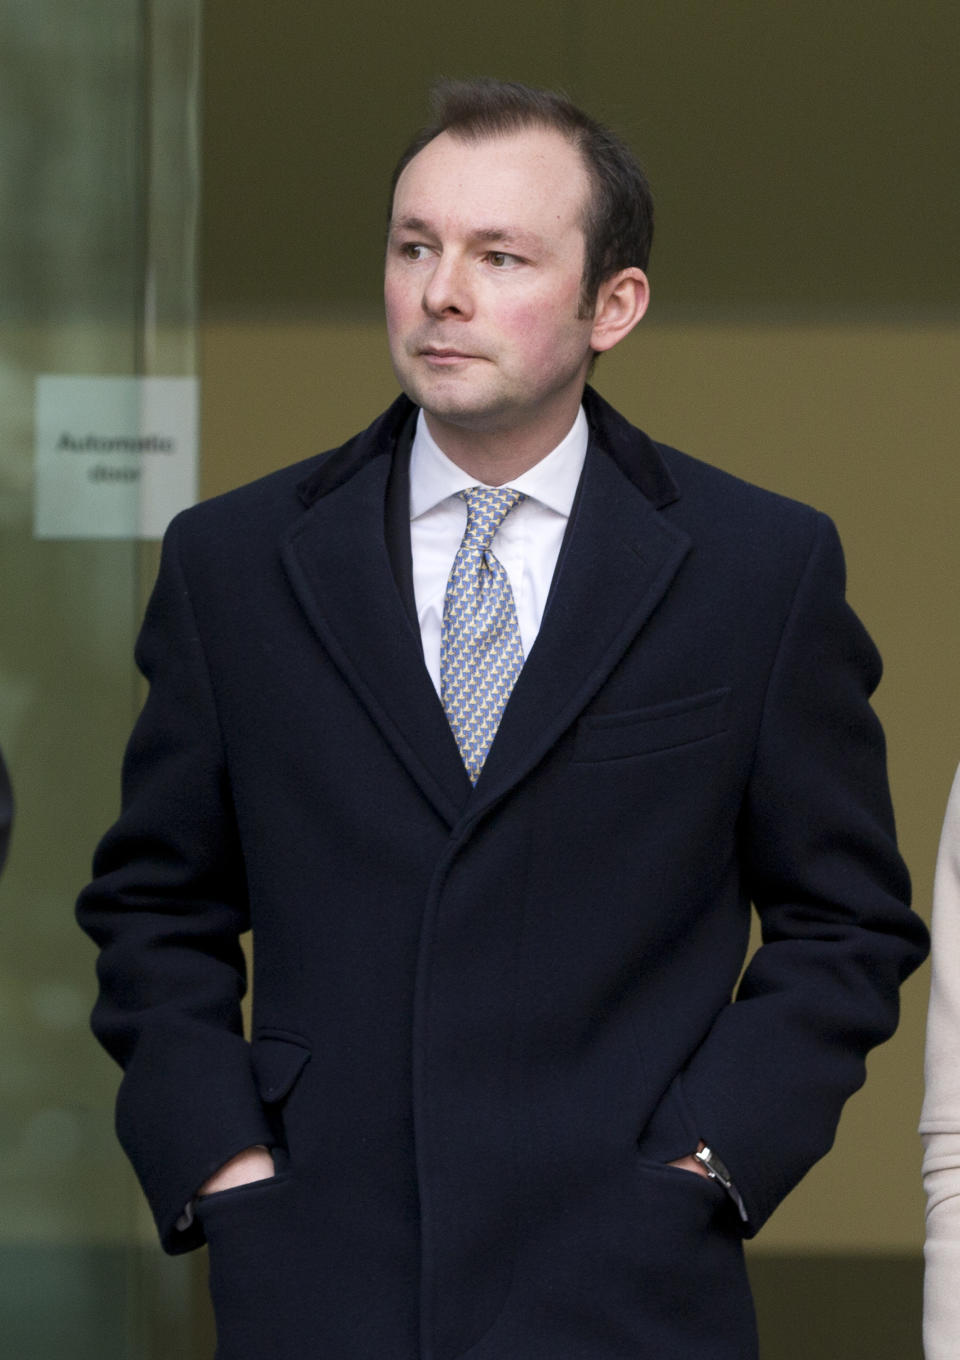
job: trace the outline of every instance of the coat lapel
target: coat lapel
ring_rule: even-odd
[[[513,691],[476,789],[472,791],[445,715],[424,664],[417,628],[402,597],[385,534],[385,507],[392,459],[412,406],[401,398],[368,432],[327,458],[300,490],[308,506],[283,543],[283,561],[295,593],[320,640],[423,793],[452,827],[467,810],[471,819],[500,797],[541,759],[597,691],[665,593],[690,546],[688,537],[657,513],[679,494],[654,445],[588,390],[585,400],[592,433],[580,491],[540,633]]]
[[[401,595],[388,552],[385,531],[385,501],[395,439],[389,437],[376,442],[377,426],[345,458],[339,452],[321,466],[320,476],[303,486],[302,495],[312,503],[287,536],[281,552],[290,582],[308,619],[329,654],[381,730],[389,745],[442,817],[453,826],[471,790],[451,731],[423,661],[420,640]]]
[[[687,535],[664,520],[657,508],[677,498],[678,493],[653,444],[593,396],[587,410],[598,419],[588,452],[577,505],[541,629],[509,701],[470,806],[471,815],[481,813],[540,760],[598,690],[666,592],[691,544]]]

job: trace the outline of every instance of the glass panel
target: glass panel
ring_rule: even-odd
[[[160,1258],[138,1189],[114,1140],[111,1113],[118,1072],[90,1039],[87,1018],[94,994],[93,953],[73,924],[72,902],[89,873],[90,849],[116,813],[120,756],[139,697],[131,649],[156,547],[127,540],[36,540],[33,536],[34,387],[38,375],[189,376],[194,372],[194,252],[197,188],[195,131],[200,0],[9,0],[0,10],[0,489],[0,739],[14,786],[16,813],[9,860],[0,888],[0,1297],[4,1352],[25,1360],[124,1360],[190,1356],[192,1264]]]

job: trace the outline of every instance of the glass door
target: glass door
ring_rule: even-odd
[[[147,471],[149,431],[138,444],[128,426],[142,420],[143,392],[173,392],[180,411],[195,412],[194,356],[199,0],[7,0],[0,10],[0,741],[14,789],[15,819],[0,895],[0,1350],[21,1360],[177,1360],[211,1352],[195,1316],[194,1262],[163,1258],[111,1126],[117,1072],[91,1039],[87,1019],[94,993],[94,951],[73,922],[73,900],[88,875],[92,847],[117,812],[119,759],[141,696],[131,657],[134,635],[156,555],[157,515],[144,517],[144,487],[169,477]],[[195,431],[186,431],[180,473],[195,456]],[[175,379],[174,387],[143,387],[143,379]]]

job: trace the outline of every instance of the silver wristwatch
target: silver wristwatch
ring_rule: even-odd
[[[709,1177],[721,1184],[728,1193],[732,1190],[733,1183],[729,1172],[725,1164],[710,1147],[704,1146],[693,1154],[695,1158],[703,1167]]]
[[[748,1217],[744,1203],[725,1164],[710,1147],[705,1145],[692,1155],[706,1171],[707,1176],[721,1185],[733,1201],[736,1206],[741,1219],[744,1223],[748,1223]]]

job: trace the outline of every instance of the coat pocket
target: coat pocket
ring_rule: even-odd
[[[693,743],[721,734],[726,730],[729,689],[723,688],[639,709],[610,714],[593,715],[582,718],[578,726],[573,756],[575,763],[602,762],[646,755]]]
[[[295,1360],[311,1353],[303,1320],[296,1317],[310,1279],[304,1265],[314,1259],[313,1242],[306,1236],[300,1206],[302,1190],[289,1175],[282,1175],[226,1190],[200,1200],[198,1210],[209,1248],[209,1286],[216,1322],[217,1339],[216,1360]]]
[[[261,1099],[267,1104],[277,1104],[288,1097],[311,1057],[310,1047],[305,1040],[295,1035],[279,1031],[264,1030],[256,1032],[252,1041],[252,1061],[255,1079]]]

